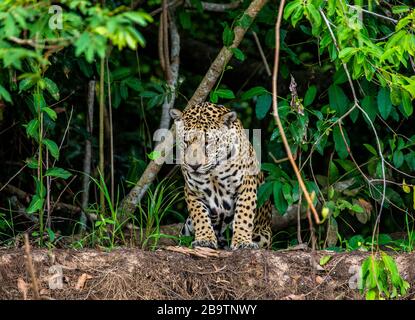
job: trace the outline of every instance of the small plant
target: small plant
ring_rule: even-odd
[[[134,224],[138,226],[140,230],[139,238],[139,242],[143,248],[151,248],[153,251],[156,247],[160,238],[172,238],[176,239],[177,237],[160,233],[160,225],[163,218],[170,212],[172,212],[173,205],[182,198],[180,193],[175,186],[175,183],[170,183],[169,180],[163,180],[158,184],[154,190],[148,190],[147,200],[143,203],[140,203],[138,207],[139,213],[138,217],[134,217]]]
[[[381,257],[373,254],[371,255],[363,261],[361,272],[361,293],[366,292],[366,300],[392,299],[405,295],[409,287],[409,283],[407,282],[400,276],[395,260],[384,252],[380,252]]]

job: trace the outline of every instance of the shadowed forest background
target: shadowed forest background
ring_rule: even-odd
[[[110,249],[129,246],[153,250],[163,243],[190,246],[191,239],[179,236],[180,225],[187,218],[182,175],[177,165],[152,166],[160,156],[152,134],[158,129],[172,126],[167,110],[173,107],[180,109],[203,95],[197,89],[209,69],[218,74],[205,100],[228,106],[236,111],[245,128],[262,130],[262,167],[267,181],[258,189],[258,207],[270,198],[275,208],[272,250],[284,249],[305,242],[311,247],[341,252],[358,250],[374,252],[362,265],[367,298],[394,297],[405,293],[409,285],[399,275],[394,261],[386,252],[412,253],[415,243],[414,223],[415,197],[415,132],[413,118],[413,100],[415,96],[415,12],[412,1],[357,0],[353,1],[294,0],[286,2],[280,32],[278,88],[278,110],[292,152],[322,222],[309,224],[307,205],[289,161],[272,114],[272,74],[275,50],[275,28],[280,1],[162,1],[58,1],[2,0],[0,4],[0,187],[0,247],[15,248],[22,246],[24,233],[28,233],[33,246],[52,248],[93,248]],[[218,56],[233,56],[220,70],[210,67]],[[136,185],[138,193],[128,193]]]

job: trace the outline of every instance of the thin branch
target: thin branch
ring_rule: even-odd
[[[399,21],[392,18],[376,13],[353,5],[346,4],[347,6],[356,10],[361,10],[361,11],[366,13],[383,19],[388,20],[395,24],[399,23],[397,22]]]
[[[282,140],[284,146],[288,157],[295,173],[301,189],[308,204],[308,205],[314,216],[315,221],[319,224],[320,220],[317,212],[314,206],[313,201],[307,189],[303,180],[300,172],[294,159],[287,139],[279,116],[277,100],[277,81],[279,61],[280,41],[280,29],[285,0],[282,0],[280,3],[277,21],[275,26],[276,46],[275,51],[274,68],[272,80],[272,91],[273,93],[272,98],[273,114],[279,130]]]
[[[261,57],[263,61],[264,66],[268,76],[272,76],[272,72],[271,71],[267,60],[265,55],[258,37],[255,31],[252,32],[252,33],[257,46]]]
[[[17,171],[5,184],[0,188],[0,192],[16,177],[29,165],[27,164],[25,164],[22,168]]]

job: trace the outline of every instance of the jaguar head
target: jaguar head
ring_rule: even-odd
[[[231,161],[235,158],[235,154],[237,150],[239,136],[237,133],[238,121],[236,112],[231,111],[227,108],[220,106],[202,104],[202,107],[198,105],[183,112],[176,109],[170,110],[170,115],[174,119],[176,127],[176,145],[178,149],[178,158],[183,169],[189,173],[198,174],[207,174],[226,161]]]

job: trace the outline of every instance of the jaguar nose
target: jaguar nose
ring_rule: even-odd
[[[195,164],[191,165],[188,165],[195,171],[197,171],[199,167],[200,169],[201,165],[202,164]]]

